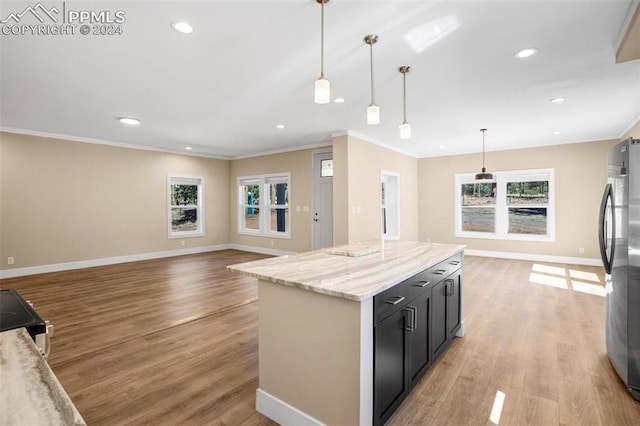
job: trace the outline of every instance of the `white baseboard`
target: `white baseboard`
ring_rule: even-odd
[[[256,391],[256,410],[277,423],[284,426],[292,425],[293,426],[319,426],[325,424],[268,393],[258,388]]]
[[[0,270],[0,279],[11,278],[39,274],[86,268],[100,266],[170,257],[209,252],[228,249],[232,249],[276,256],[296,254],[293,252],[233,244],[221,244],[217,245],[162,251],[104,258],[86,260],[19,268]]]
[[[464,253],[471,256],[489,257],[498,258],[522,260],[556,263],[570,264],[592,266],[601,266],[603,262],[599,259],[574,257],[554,256],[536,254],[524,253],[501,252],[481,250],[465,249]]]

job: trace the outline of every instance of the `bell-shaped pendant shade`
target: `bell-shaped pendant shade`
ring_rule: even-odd
[[[326,104],[330,102],[330,81],[322,76],[316,80],[315,85],[315,92],[314,97],[315,103],[320,104]]]
[[[400,132],[400,138],[403,139],[410,139],[411,137],[411,127],[409,123],[408,122],[404,122],[399,126]]]
[[[371,104],[367,109],[367,123],[370,124],[379,124],[380,122],[380,111],[378,106],[374,104]]]

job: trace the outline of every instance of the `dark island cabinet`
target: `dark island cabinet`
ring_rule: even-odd
[[[431,268],[425,270],[374,297],[374,425],[381,425],[385,423],[431,366],[433,362],[445,349],[461,325],[461,313],[462,253],[455,255]]]

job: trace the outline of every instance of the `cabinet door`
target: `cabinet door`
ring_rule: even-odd
[[[449,337],[449,341],[453,338],[460,328],[461,322],[461,273],[457,272],[446,279],[447,285],[447,330]]]
[[[434,360],[447,346],[448,331],[446,322],[447,318],[448,297],[447,296],[447,282],[444,280],[436,284],[432,289],[432,312],[431,321],[432,329],[431,343],[433,358]]]
[[[414,311],[408,317],[414,321],[413,325],[408,332],[408,340],[409,348],[408,352],[409,358],[409,389],[412,389],[417,382],[424,374],[430,366],[432,358],[430,336],[430,320],[431,298],[431,291],[426,291],[424,294],[408,304],[407,309]]]
[[[399,405],[408,392],[406,368],[407,346],[405,327],[406,323],[406,313],[405,309],[400,309],[374,327],[374,424],[383,424]]]

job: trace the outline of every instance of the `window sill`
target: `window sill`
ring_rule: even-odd
[[[555,238],[551,236],[543,235],[516,235],[502,236],[494,234],[478,232],[456,232],[455,237],[460,238],[485,239],[491,240],[512,241],[542,242],[555,242]]]
[[[173,239],[190,238],[203,237],[206,235],[205,232],[186,232],[184,233],[172,233],[168,235],[168,239]]]
[[[257,237],[268,238],[287,239],[291,239],[291,235],[288,233],[268,233],[254,232],[243,230],[239,230],[237,235],[243,235]]]

